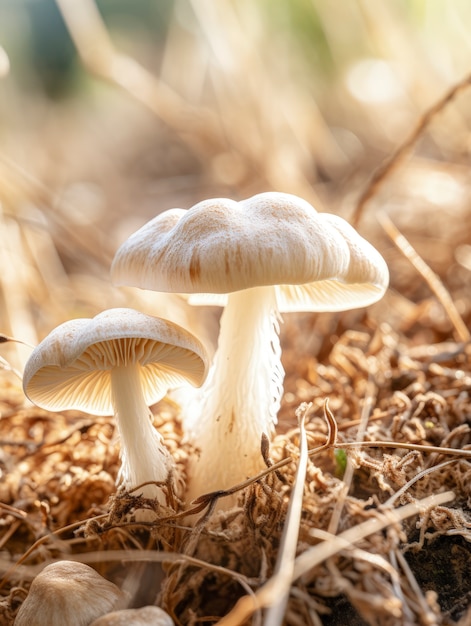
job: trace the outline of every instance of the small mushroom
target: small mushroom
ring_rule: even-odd
[[[14,624],[16,626],[88,626],[91,621],[115,609],[124,599],[123,594],[118,587],[101,576],[91,566],[75,561],[59,561],[46,566],[33,580],[28,595],[19,609]]]
[[[189,382],[195,386],[201,385],[207,372],[207,358],[204,348],[196,338],[182,328],[166,320],[153,317],[131,309],[116,308],[105,311],[91,319],[77,319],[65,322],[52,331],[33,351],[25,367],[23,382],[25,394],[38,406],[53,411],[76,409],[99,415],[115,414],[121,443],[121,467],[118,480],[128,491],[146,482],[166,483],[173,466],[171,456],[163,444],[162,438],[152,424],[149,406],[160,400],[168,390]],[[163,492],[152,484],[142,488],[143,495],[165,501]]]
[[[192,436],[201,451],[190,473],[189,498],[195,498],[203,492],[227,488],[264,468],[260,450],[261,435],[272,435],[282,395],[284,372],[282,367],[279,334],[280,313],[295,311],[339,311],[371,305],[382,297],[388,285],[389,277],[387,266],[381,255],[344,220],[338,216],[318,212],[307,202],[293,195],[273,192],[260,194],[240,202],[224,199],[205,200],[188,210],[172,209],[160,214],[131,236],[118,250],[112,265],[113,282],[159,291],[191,294],[188,301],[195,304],[213,304],[225,306],[221,319],[218,346],[210,372],[203,387],[202,406],[187,421]]]
[[[95,620],[88,626],[174,626],[174,622],[170,616],[161,608],[154,606],[147,606],[136,609],[125,609],[114,611]]]

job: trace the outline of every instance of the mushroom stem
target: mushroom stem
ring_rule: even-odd
[[[202,402],[198,414],[189,426],[192,437],[201,451],[189,473],[188,497],[190,501],[203,493],[228,488],[263,469],[264,465],[260,450],[262,433],[270,437],[274,429],[282,395],[284,372],[281,362],[281,351],[279,337],[279,317],[275,287],[259,287],[231,293],[221,318],[218,346],[208,378],[202,389]]]
[[[162,438],[153,426],[151,420],[151,414],[144,397],[140,380],[139,364],[130,363],[113,368],[110,372],[113,404],[115,409],[119,435],[121,440],[121,466],[118,480],[129,490],[147,481],[165,482],[168,478],[172,463],[170,455],[162,442]],[[153,485],[146,485],[142,490],[142,494],[146,497],[158,498],[160,502],[165,503],[165,497],[162,490]]]

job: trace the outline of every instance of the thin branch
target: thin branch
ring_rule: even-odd
[[[393,223],[386,213],[380,212],[378,215],[378,219],[382,227],[393,242],[425,280],[443,307],[454,327],[460,341],[467,342],[471,339],[470,333],[459,313],[449,293],[439,278],[419,255],[409,242]]]
[[[469,75],[452,87],[444,96],[424,113],[423,113],[414,129],[408,137],[393,153],[374,173],[367,187],[361,196],[350,220],[353,226],[357,227],[367,203],[378,191],[381,186],[392,172],[400,166],[402,162],[438,114],[463,91],[469,87],[471,83],[471,75]]]
[[[431,473],[439,470],[457,461],[459,459],[449,459],[439,464],[431,467],[430,467],[421,471],[404,485],[389,498],[379,507],[380,509],[384,508],[386,509],[391,507],[394,503],[397,500],[417,482],[423,478],[427,475]]]
[[[404,442],[386,441],[369,441],[337,442],[338,427],[334,417],[328,406],[328,398],[324,405],[324,414],[328,427],[327,441],[319,447],[308,449],[308,457],[312,458],[332,448],[346,449],[355,447],[378,448],[400,449],[415,450],[427,453],[432,453],[465,458],[471,458],[471,449],[460,449],[440,447],[431,445],[409,444]],[[227,497],[257,482],[269,474],[278,470],[293,462],[291,456],[281,460],[254,476],[225,490],[203,494],[191,502],[192,507],[175,515],[171,519],[180,518],[196,514],[204,510],[207,505],[212,504],[219,498]]]
[[[437,446],[408,443],[403,442],[385,441],[378,441],[358,442],[352,442],[338,443],[333,447],[344,449],[359,447],[379,448],[400,449],[404,449],[429,453],[437,453],[446,456],[454,456],[467,458],[471,458],[471,449],[466,448],[462,449],[448,448]],[[312,450],[314,453],[316,450]]]
[[[266,613],[264,621],[264,626],[282,626],[290,591],[291,580],[293,575],[302,510],[304,487],[308,458],[308,449],[307,438],[304,424],[306,416],[312,404],[306,404],[299,407],[297,414],[300,432],[300,452],[298,464],[280,544],[279,550],[273,576],[276,581],[275,600]]]

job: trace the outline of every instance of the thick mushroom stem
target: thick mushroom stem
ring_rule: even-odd
[[[121,464],[119,480],[128,491],[146,482],[152,481],[164,483],[168,478],[172,465],[171,456],[163,444],[161,436],[152,425],[150,411],[145,401],[140,380],[139,364],[131,363],[113,368],[110,373],[113,404],[115,409],[119,435],[121,440]],[[138,491],[148,498],[157,498],[161,503],[165,503],[165,496],[162,490],[154,485],[147,485]]]
[[[271,286],[254,288],[231,293],[221,318],[218,346],[208,378],[202,388],[202,402],[190,424],[191,437],[201,451],[190,469],[187,497],[189,501],[204,493],[228,488],[259,472],[264,466],[261,450],[261,438],[263,433],[270,437],[274,429],[282,395],[284,372],[281,362],[281,351],[279,337],[279,318],[275,288]]]

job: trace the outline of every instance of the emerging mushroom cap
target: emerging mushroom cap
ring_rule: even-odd
[[[123,609],[118,611],[114,611],[103,616],[92,622],[89,626],[174,626],[174,622],[168,614],[160,608],[155,606],[146,606],[136,609]]]
[[[124,599],[124,595],[118,587],[101,576],[91,567],[82,563],[73,561],[59,561],[46,566],[36,577],[32,582],[28,596],[21,606],[15,621],[15,626],[87,626],[93,620],[111,611]]]
[[[111,379],[110,372],[113,368],[135,363],[139,364],[145,401],[148,407],[162,398],[168,390],[188,382],[195,386],[201,385],[207,373],[208,363],[205,349],[193,335],[169,321],[150,316],[132,309],[118,308],[105,311],[91,319],[84,318],[67,321],[52,331],[33,351],[25,367],[23,382],[25,394],[37,405],[52,411],[71,409],[82,410],[97,415],[111,415],[114,411],[111,393]]]
[[[191,302],[225,305],[227,293],[262,286],[276,286],[279,311],[334,311],[366,306],[380,299],[387,288],[389,277],[387,266],[381,255],[344,220],[338,216],[318,212],[307,202],[291,194],[269,192],[238,202],[227,199],[214,199],[200,202],[188,210],[172,209],[160,214],[131,236],[118,250],[112,265],[112,279],[117,284],[126,284],[157,291],[193,294],[220,294],[205,300],[190,298]]]

